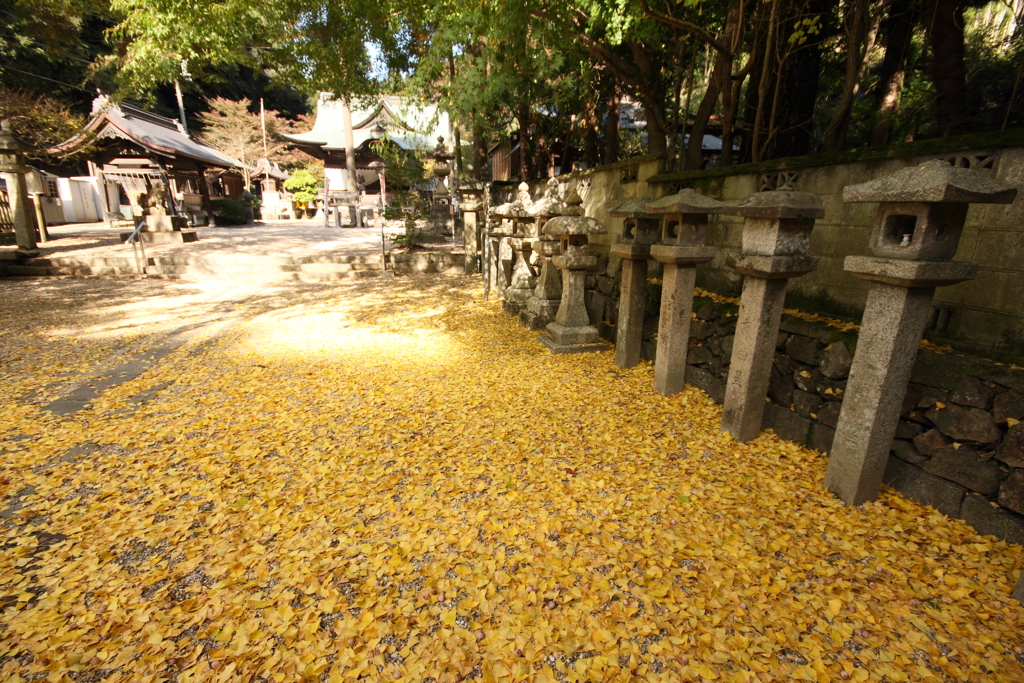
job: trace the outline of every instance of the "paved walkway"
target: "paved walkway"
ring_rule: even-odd
[[[297,221],[268,221],[250,226],[226,227],[197,227],[199,241],[186,244],[146,244],[146,254],[149,258],[175,256],[195,258],[209,258],[227,254],[247,256],[332,256],[336,255],[369,256],[379,255],[381,250],[381,230],[377,227],[324,227],[320,221],[301,220]],[[75,258],[84,259],[118,257],[132,259],[132,248],[124,244],[118,237],[125,230],[107,228],[101,223],[84,223],[49,227],[51,241],[39,245],[42,258]],[[391,221],[385,227],[385,236],[403,232],[401,222]],[[450,249],[452,245],[431,245],[434,250]],[[0,250],[16,250],[15,246],[0,246]]]
[[[70,279],[0,280],[0,645],[0,681],[421,681],[570,682],[971,681],[1018,683],[1024,656],[1024,609],[1007,596],[1022,567],[1020,548],[980,536],[965,525],[885,490],[878,503],[848,508],[822,489],[825,457],[766,433],[749,444],[736,443],[718,429],[722,410],[694,387],[667,399],[653,391],[651,365],[618,370],[610,353],[554,357],[494,300],[483,304],[479,277],[422,277],[247,288],[236,284]]]

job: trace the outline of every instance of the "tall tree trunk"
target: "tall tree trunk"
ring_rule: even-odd
[[[584,161],[588,169],[599,165],[598,135],[598,120],[596,114],[596,103],[593,98],[589,98],[585,105],[584,118],[584,134],[583,149]]]
[[[804,155],[810,152],[813,114],[818,92],[818,82],[821,71],[821,58],[822,44],[826,36],[822,29],[817,35],[809,35],[806,43],[797,47],[786,59],[780,70],[780,81],[778,85],[777,98],[780,105],[776,110],[770,133],[773,137],[769,153],[765,155],[765,159]],[[794,7],[796,16],[824,16],[831,5],[830,0],[805,0]],[[794,22],[784,16],[779,27],[788,27]],[[780,49],[789,49],[789,45],[779,39]]]
[[[666,171],[674,170],[681,113],[680,111],[681,95],[683,81],[685,42],[676,31],[675,38],[678,46],[676,58],[676,69],[673,87],[673,114],[668,136],[664,167]]]
[[[710,76],[707,89],[695,116],[694,124],[691,129],[684,162],[683,170],[693,170],[701,168],[703,161],[702,149],[703,137],[722,91],[728,91],[731,96],[732,55],[715,50],[714,69]],[[741,11],[743,0],[731,0],[721,43],[732,46],[735,42],[734,37],[739,28]]]
[[[961,0],[928,0],[926,19],[929,30],[929,40],[932,50],[932,80],[936,91],[935,108],[938,127],[943,136],[956,135],[967,131],[969,116],[966,87],[964,23],[963,9],[965,3]]]
[[[487,163],[487,152],[486,129],[474,116],[473,137],[473,170],[472,177],[477,180],[484,180],[484,169]]]
[[[519,106],[517,119],[519,126],[519,145],[520,181],[527,181],[533,178],[533,162],[532,155],[530,151],[531,143],[531,112],[529,104],[524,103]]]
[[[899,108],[900,96],[912,47],[913,30],[919,17],[914,0],[892,0],[886,18],[881,25],[881,37],[885,44],[885,52],[879,76],[879,81],[875,94],[875,105],[876,117],[870,145],[876,146],[888,144],[890,138],[893,120]]]
[[[752,121],[749,158],[753,162],[763,161],[765,133],[765,116],[768,103],[768,96],[778,77],[776,70],[772,68],[777,62],[776,36],[778,32],[779,12],[779,0],[773,0],[764,35],[762,48],[758,53],[758,63],[754,64],[752,80],[748,88],[748,101],[747,110],[748,121]]]
[[[847,60],[840,101],[835,112],[826,129],[824,145],[825,151],[837,151],[843,148],[849,126],[854,99],[858,91],[866,63],[866,58],[872,48],[877,30],[877,22],[872,20],[869,10],[869,0],[854,0],[849,7],[845,20]]]
[[[604,164],[616,162],[619,158],[620,148],[619,143],[620,121],[620,95],[616,86],[605,104],[605,141]]]

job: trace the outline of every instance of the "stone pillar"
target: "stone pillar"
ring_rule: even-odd
[[[37,247],[28,195],[26,175],[31,172],[31,168],[25,164],[25,152],[31,150],[30,146],[15,137],[9,121],[5,120],[0,123],[0,172],[6,173],[7,190],[17,246],[20,251],[34,253]]]
[[[487,242],[485,265],[487,288],[487,295],[493,290],[499,295],[503,295],[504,291],[508,284],[505,278],[501,263],[501,242],[510,232],[503,229],[503,219],[496,211],[497,207],[491,209],[488,215],[488,221],[485,238]]]
[[[606,233],[605,227],[597,220],[585,216],[577,215],[565,215],[553,218],[544,225],[544,233],[561,237],[561,255],[552,258],[552,264],[562,270],[562,292],[560,304],[553,322],[546,326],[547,334],[538,337],[554,354],[603,351],[608,347],[599,340],[599,331],[590,322],[584,299],[584,289],[587,270],[596,266],[597,258],[588,254],[588,235]],[[574,207],[579,207],[582,202],[577,195],[566,199],[567,213]]]
[[[919,343],[931,313],[931,304],[935,288],[974,278],[977,271],[976,263],[950,261],[956,254],[969,203],[1012,203],[1017,189],[972,170],[954,167],[938,159],[868,183],[844,188],[844,201],[879,203],[869,247],[874,256],[850,256],[845,259],[844,270],[870,283],[860,334],[842,406],[825,479],[826,486],[848,504],[857,505],[877,498]]]
[[[621,368],[632,368],[640,363],[644,313],[647,297],[647,260],[650,256],[651,245],[658,240],[660,215],[647,213],[646,208],[651,199],[645,195],[613,206],[608,212],[610,216],[623,218],[623,233],[619,241],[612,245],[610,253],[623,259],[618,318],[615,339],[615,364]]]
[[[819,197],[807,193],[778,190],[753,194],[736,205],[724,205],[722,213],[744,217],[742,252],[729,258],[729,265],[745,276],[723,409],[722,429],[740,441],[749,441],[757,437],[760,431],[788,279],[816,269],[817,259],[806,256],[815,219],[823,217],[825,211]]]
[[[480,247],[478,243],[478,217],[483,213],[483,199],[485,188],[484,182],[472,180],[465,180],[459,183],[460,203],[460,211],[462,215],[464,256],[464,273],[469,274],[477,273],[477,264]]]
[[[34,207],[35,224],[38,238],[40,243],[45,244],[49,241],[43,205],[46,195],[41,193],[32,193],[31,200]]]
[[[534,204],[529,211],[536,221],[535,231],[538,237],[529,243],[531,250],[538,255],[541,265],[534,292],[527,301],[525,309],[520,312],[520,321],[532,330],[544,330],[548,324],[554,321],[560,302],[562,290],[561,273],[550,261],[561,252],[558,238],[543,232],[544,227],[549,220],[563,214],[567,208],[559,196],[559,182],[552,177],[548,182],[544,197]]]
[[[684,189],[678,193],[647,204],[646,212],[663,216],[661,242],[650,248],[652,258],[664,264],[663,282],[654,376],[654,389],[664,396],[670,396],[682,391],[685,381],[690,325],[697,265],[710,261],[717,250],[705,245],[709,213],[721,213],[723,203],[704,196],[690,189]]]

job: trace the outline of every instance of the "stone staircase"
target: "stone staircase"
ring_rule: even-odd
[[[384,273],[382,256],[295,256],[239,255],[222,254],[203,257],[151,257],[145,268],[145,276],[151,278],[193,280],[281,281],[317,281],[377,277]],[[10,276],[76,276],[133,277],[137,275],[135,260],[131,256],[106,258],[36,258],[6,265],[3,270]]]

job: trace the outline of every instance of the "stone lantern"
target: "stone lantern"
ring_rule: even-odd
[[[560,243],[558,238],[543,231],[544,226],[550,219],[565,214],[566,207],[559,195],[559,182],[552,177],[548,182],[545,195],[530,208],[529,213],[536,219],[535,230],[538,236],[529,243],[532,252],[536,253],[541,261],[540,272],[536,280],[536,286],[531,297],[527,301],[526,308],[520,312],[520,321],[532,330],[544,330],[549,323],[553,322],[560,303],[562,289],[561,274],[550,260],[560,252]],[[577,214],[582,215],[582,209],[576,207]]]
[[[461,179],[458,185],[459,199],[459,207],[462,218],[463,240],[465,256],[464,266],[466,275],[477,272],[477,256],[480,251],[480,230],[479,221],[484,209],[484,194],[486,190],[485,182],[471,179]],[[472,171],[472,166],[466,166],[467,173]]]
[[[0,172],[4,172],[6,176],[10,209],[15,231],[16,241],[19,250],[32,254],[37,248],[28,195],[26,176],[31,172],[31,168],[25,164],[25,153],[31,150],[30,146],[15,137],[8,120],[4,120],[0,125]]]
[[[584,287],[587,270],[596,266],[597,258],[588,254],[588,235],[606,234],[606,229],[598,220],[582,215],[582,200],[574,190],[567,199],[565,213],[546,222],[543,229],[546,235],[558,236],[561,242],[560,255],[552,257],[552,264],[562,270],[562,286],[561,301],[554,320],[546,326],[547,334],[538,337],[554,354],[602,351],[608,347],[599,340],[599,330],[590,323],[584,297]]]
[[[1012,203],[1018,190],[977,171],[955,167],[937,159],[871,182],[844,188],[844,202],[879,203],[869,245],[873,256],[847,256],[843,268],[870,285],[859,337],[824,483],[846,503],[856,505],[877,498],[917,350],[930,314],[935,288],[973,279],[978,267],[976,263],[950,261],[957,251],[969,203]]]
[[[681,392],[685,382],[686,360],[689,347],[689,334],[697,265],[710,261],[716,253],[715,247],[705,246],[709,214],[721,213],[724,203],[684,188],[678,193],[647,204],[647,213],[663,215],[661,241],[650,248],[652,258],[664,264],[663,282],[654,376],[654,388],[664,397]]]
[[[610,253],[623,259],[618,318],[615,340],[615,362],[618,367],[630,368],[640,363],[644,311],[646,307],[647,279],[647,260],[650,256],[651,245],[658,241],[660,215],[648,213],[646,207],[651,198],[647,196],[641,196],[613,206],[608,212],[610,216],[623,218],[623,232],[620,240],[611,246]]]
[[[722,213],[744,217],[742,252],[729,258],[729,265],[745,276],[723,408],[722,429],[740,441],[749,441],[757,437],[760,431],[788,279],[814,271],[818,260],[807,255],[815,219],[824,217],[824,207],[820,197],[804,192],[777,190],[753,194],[737,204],[723,206]]]
[[[449,161],[455,157],[447,152],[443,137],[439,135],[437,147],[429,154],[434,161],[433,173],[438,180],[438,185],[434,192],[433,201],[431,205],[431,222],[437,232],[446,235],[454,235],[454,221],[451,204],[451,196],[445,180],[451,173]]]
[[[487,254],[487,273],[488,291],[492,288],[502,297],[511,279],[511,266],[513,262],[504,257],[512,252],[508,244],[508,240],[512,234],[511,225],[504,215],[504,211],[511,203],[491,207],[488,213],[487,238],[486,250]]]
[[[513,266],[510,283],[504,294],[503,308],[510,314],[518,316],[525,307],[527,301],[532,295],[535,284],[535,276],[529,262],[531,251],[530,244],[535,235],[536,220],[530,212],[533,203],[529,193],[528,183],[520,182],[517,198],[505,207],[502,215],[512,222],[512,235],[508,241],[513,253]]]

